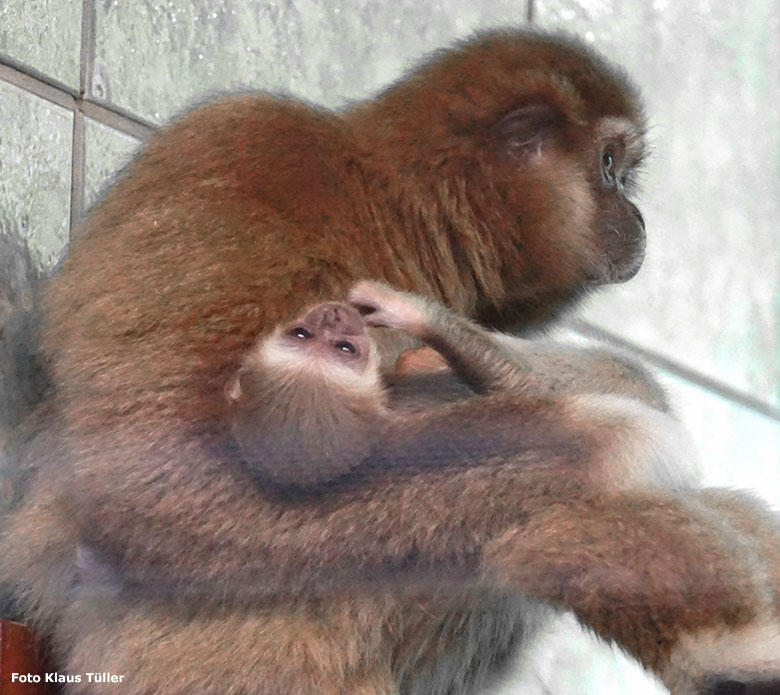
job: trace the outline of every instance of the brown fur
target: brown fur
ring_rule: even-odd
[[[635,147],[620,171],[630,175],[641,153],[639,108],[622,78],[578,45],[518,32],[498,32],[441,55],[375,100],[340,115],[270,96],[246,95],[192,111],[154,137],[92,213],[62,272],[49,288],[46,342],[55,386],[46,452],[33,464],[42,469],[21,508],[7,520],[0,564],[3,579],[21,591],[54,638],[65,668],[128,672],[122,693],[312,693],[470,693],[519,642],[527,604],[494,578],[507,564],[483,565],[485,544],[557,503],[578,501],[593,479],[579,453],[599,436],[557,401],[488,402],[481,409],[455,404],[436,427],[401,440],[389,460],[415,460],[417,442],[427,445],[427,470],[401,475],[380,471],[375,479],[304,505],[281,501],[254,485],[224,448],[227,408],[221,390],[254,338],[311,302],[340,296],[358,277],[381,278],[424,294],[498,327],[545,321],[591,284],[628,278],[642,260],[642,221],[617,187],[603,184],[600,161],[606,141]],[[118,591],[74,592],[78,543],[87,543],[124,572]],[[655,651],[623,635],[621,615],[599,631],[622,640],[652,665]],[[505,464],[510,422],[524,450]],[[589,612],[571,591],[564,596],[582,616]],[[553,527],[547,537],[552,546],[570,542]],[[628,131],[610,130],[613,118],[629,125]],[[671,625],[669,641],[688,624]],[[626,245],[614,247],[617,227]],[[598,586],[585,599],[597,603]]]

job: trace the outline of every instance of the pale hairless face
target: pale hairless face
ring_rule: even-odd
[[[286,348],[303,351],[312,359],[327,359],[361,372],[369,363],[371,340],[365,330],[363,319],[356,309],[347,304],[338,302],[329,302],[315,307],[283,328],[279,335],[279,340]]]

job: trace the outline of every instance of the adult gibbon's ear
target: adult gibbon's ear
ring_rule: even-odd
[[[544,144],[552,138],[556,127],[560,120],[560,115],[556,109],[549,104],[541,102],[533,102],[512,110],[499,120],[494,129],[495,136],[501,144],[503,151],[512,156],[525,157],[539,157],[542,153]]]

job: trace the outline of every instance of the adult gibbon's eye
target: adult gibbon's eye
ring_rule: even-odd
[[[309,339],[313,337],[312,333],[304,327],[295,327],[290,331],[290,335],[294,336],[300,339]]]
[[[612,148],[608,147],[602,152],[602,170],[605,181],[610,184],[614,184],[616,180],[616,163],[614,154]]]
[[[357,349],[355,345],[348,341],[339,341],[335,343],[335,347],[339,350],[346,353],[353,354],[353,355],[357,353]]]

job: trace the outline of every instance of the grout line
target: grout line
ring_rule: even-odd
[[[80,111],[85,115],[106,125],[142,140],[148,137],[156,128],[151,124],[139,118],[129,116],[116,109],[76,97],[61,87],[0,61],[0,79],[52,103],[72,111]]]
[[[69,238],[72,243],[80,227],[84,211],[85,169],[86,162],[85,143],[85,129],[83,112],[79,107],[80,103],[88,92],[90,75],[93,31],[94,3],[90,0],[82,0],[81,37],[79,90],[79,99],[75,102],[72,143],[71,185]]]
[[[72,148],[71,198],[69,238],[72,242],[83,219],[84,207],[84,198],[85,180],[84,176],[85,160],[85,146],[84,115],[77,109],[74,113]]]
[[[0,79],[64,108],[75,111],[75,98],[68,92],[61,88],[48,83],[10,65],[0,62]]]
[[[13,71],[22,75],[27,75],[34,80],[50,86],[54,89],[58,91],[74,97],[78,95],[78,87],[74,87],[60,81],[20,61],[15,60],[12,56],[6,55],[0,55],[0,65],[4,65]],[[0,1],[0,8],[2,3]]]
[[[780,409],[772,406],[765,402],[719,380],[705,375],[674,360],[664,356],[584,320],[575,319],[568,321],[564,324],[582,336],[607,342],[636,354],[649,363],[682,378],[703,389],[756,412],[768,418],[780,423]]]
[[[139,119],[130,117],[118,111],[103,105],[87,100],[78,100],[77,105],[84,115],[105,125],[124,132],[124,133],[143,140],[149,137],[157,128]]]
[[[95,4],[94,0],[82,0],[81,44],[80,63],[80,89],[79,94],[82,99],[89,94],[91,87],[91,77],[94,61],[95,13]]]

